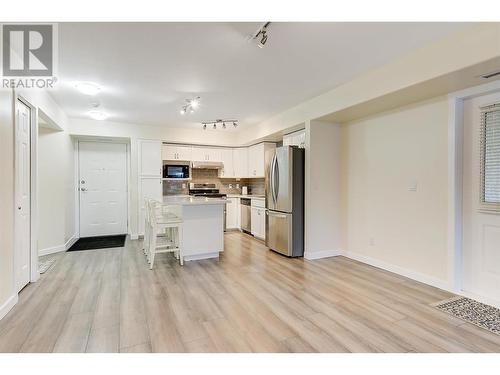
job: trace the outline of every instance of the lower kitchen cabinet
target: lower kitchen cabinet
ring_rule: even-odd
[[[233,197],[229,197],[227,198],[228,202],[226,205],[226,228],[229,229],[239,229],[240,207],[239,198]]]
[[[251,233],[256,237],[265,240],[265,224],[266,220],[265,215],[266,211],[265,208],[257,207],[251,207]]]

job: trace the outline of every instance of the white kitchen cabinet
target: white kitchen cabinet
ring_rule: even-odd
[[[275,149],[275,144],[273,143],[264,142],[253,146],[249,147],[248,152],[248,169],[249,177],[261,178],[265,177],[266,169],[266,164],[270,163],[271,157]]]
[[[283,146],[287,146],[288,145],[293,146],[297,146],[303,148],[305,148],[305,130],[301,130],[296,132],[288,134],[283,137]]]
[[[193,147],[192,150],[192,160],[195,161],[205,161],[218,162],[222,161],[221,150],[220,148],[200,147]]]
[[[234,177],[239,178],[244,178],[249,176],[248,169],[248,148],[234,148],[233,153]]]
[[[174,160],[187,161],[191,161],[192,157],[192,146],[187,146],[168,144],[164,144],[162,147],[162,160]]]
[[[257,207],[252,206],[251,209],[251,232],[253,236],[260,239],[265,240],[265,208]]]
[[[239,202],[239,198],[235,197],[229,197],[227,198],[228,202],[226,205],[226,228],[229,229],[235,229],[239,228],[239,224],[238,226],[240,213]]]
[[[138,140],[138,161],[139,171],[138,175],[141,177],[157,177],[161,178],[162,174],[162,160],[161,156],[162,150],[162,145],[161,141],[151,140]]]
[[[221,149],[221,160],[223,164],[223,170],[222,168],[219,172],[219,177],[231,178],[235,177],[234,165],[233,158],[233,149]]]

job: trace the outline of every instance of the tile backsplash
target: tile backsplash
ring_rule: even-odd
[[[188,181],[164,181],[163,186],[163,195],[168,195],[189,194],[189,183],[214,183],[221,193],[228,194],[241,194],[241,186],[248,186],[248,194],[261,195],[265,195],[265,182],[264,178],[252,179],[222,179],[218,177],[218,171],[214,169],[192,169],[192,180]],[[235,187],[239,183],[239,188]]]

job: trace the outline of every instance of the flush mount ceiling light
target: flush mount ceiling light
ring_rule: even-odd
[[[216,130],[218,126],[222,127],[222,129],[226,129],[226,124],[228,123],[232,123],[235,128],[238,126],[238,120],[228,119],[222,120],[224,119],[217,119],[213,121],[206,121],[201,123],[202,125],[203,130],[207,130],[207,125],[212,125],[213,130]]]
[[[257,31],[248,38],[249,41],[256,41],[259,48],[263,48],[265,45],[268,39],[268,31],[267,29],[271,23],[272,22],[265,22]]]
[[[77,82],[73,85],[77,90],[86,95],[93,96],[98,94],[101,90],[100,86],[94,83],[90,82]]]
[[[109,116],[105,113],[97,110],[93,110],[88,113],[90,117],[94,119],[95,120],[104,120]]]
[[[192,99],[186,99],[186,104],[185,104],[181,107],[180,114],[183,115],[187,113],[187,112],[192,113],[199,107],[200,103],[200,98],[199,96]]]

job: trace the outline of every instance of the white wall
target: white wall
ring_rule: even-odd
[[[340,187],[341,139],[340,125],[316,121],[306,121],[306,146],[305,207],[305,258],[310,259],[339,255],[341,243],[341,204]]]
[[[37,108],[38,114],[47,118],[61,130],[56,132],[49,132],[39,129],[38,146],[38,179],[39,183],[38,190],[38,227],[38,246],[39,254],[43,255],[57,251],[64,251],[69,239],[73,237],[75,232],[74,165],[74,152],[72,146],[72,140],[68,131],[68,119],[65,113],[58,105],[47,91],[31,89],[17,92],[31,104]]]
[[[67,132],[44,128],[40,128],[38,140],[38,196],[39,200],[38,225],[39,234],[38,239],[38,249],[40,255],[66,250],[66,244],[72,239],[75,234],[74,183],[74,147],[72,139]]]
[[[434,284],[443,284],[447,279],[447,264],[448,141],[447,137],[448,103],[444,96],[342,126],[342,171],[343,221],[344,235],[342,246],[349,256]],[[417,182],[417,191],[409,191],[409,187]]]
[[[17,301],[17,295],[14,291],[14,269],[13,265],[14,259],[14,184],[14,130],[13,107],[13,97],[12,92],[5,90],[0,90],[0,169],[1,173],[0,184],[0,319],[4,316]]]

